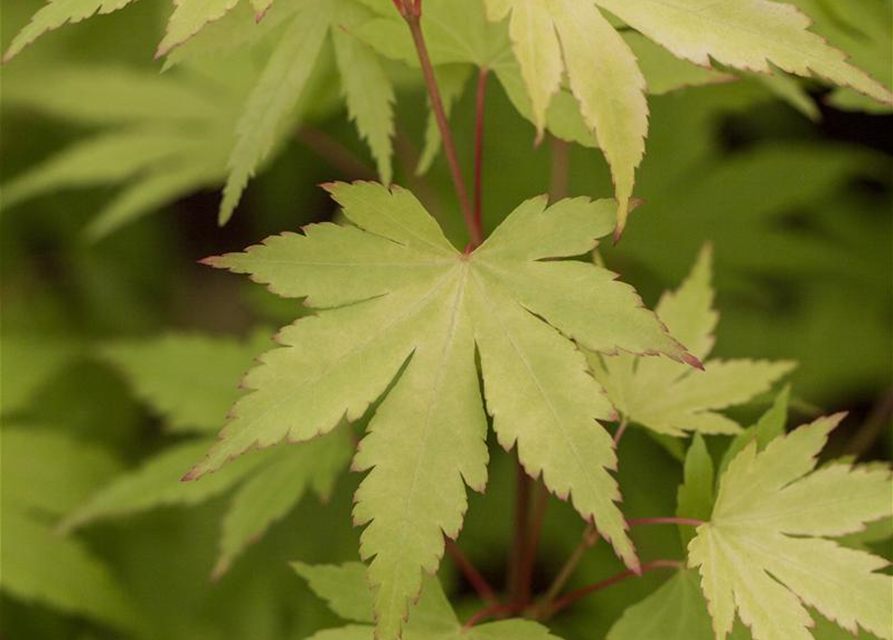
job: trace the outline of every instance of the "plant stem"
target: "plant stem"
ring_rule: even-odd
[[[543,482],[536,485],[537,489],[534,501],[533,511],[529,523],[527,536],[520,564],[520,574],[518,579],[520,586],[519,600],[524,606],[530,602],[532,588],[533,568],[536,557],[538,544],[545,516],[549,495],[547,488]]]
[[[508,583],[511,602],[520,606],[524,589],[521,582],[523,558],[527,539],[526,535],[529,518],[530,494],[531,480],[518,460],[517,467],[516,514],[515,518],[514,541],[508,571]]]
[[[547,605],[553,601],[563,589],[582,559],[585,552],[595,544],[599,538],[599,534],[592,523],[587,525],[580,542],[575,548],[549,587],[542,601]]]
[[[613,441],[616,449],[618,444],[620,440],[624,434],[628,426],[628,418],[624,415],[620,424],[614,436]]]
[[[421,2],[417,0],[413,5],[407,0],[403,0],[403,8],[398,7],[410,30],[416,48],[429,96],[429,101],[439,129],[452,180],[460,207],[463,213],[470,238],[470,245],[472,249],[480,245],[483,240],[482,228],[476,219],[468,197],[467,191],[458,160],[458,157],[434,71],[428,52],[421,26]]]
[[[474,179],[474,220],[476,227],[482,229],[482,177],[483,155],[484,111],[487,79],[489,71],[487,67],[481,67],[479,71],[477,86],[475,120],[475,156]]]
[[[469,618],[463,626],[463,629],[469,629],[482,620],[488,617],[500,615],[508,615],[520,612],[522,608],[514,604],[500,604],[498,603],[484,608],[477,612]]]
[[[550,202],[555,202],[566,197],[568,192],[570,159],[569,154],[570,148],[567,142],[553,136],[550,139],[551,162],[549,194]]]
[[[631,526],[670,524],[698,526],[705,524],[705,522],[700,520],[690,518],[670,517],[653,517],[651,518],[647,518],[631,519],[627,521],[630,527]]]
[[[626,570],[597,583],[573,591],[548,605],[543,619],[546,619],[566,608],[581,598],[609,587],[631,577],[635,577],[648,572],[663,568],[673,568],[678,569],[683,566],[682,562],[674,560],[658,560],[642,565],[641,574],[637,574],[631,570]]]
[[[445,538],[445,549],[465,577],[468,582],[475,590],[484,602],[489,605],[494,605],[499,604],[494,591],[487,581],[474,565],[464,554],[455,542],[448,538]]]

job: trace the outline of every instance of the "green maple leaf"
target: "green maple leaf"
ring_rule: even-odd
[[[394,93],[390,80],[381,66],[376,55],[366,46],[347,34],[344,29],[368,19],[369,11],[354,0],[300,0],[288,8],[294,13],[252,91],[236,130],[237,139],[229,158],[229,173],[220,210],[220,222],[225,223],[231,216],[249,179],[281,137],[282,131],[303,96],[330,34],[349,114],[356,124],[361,136],[367,140],[376,160],[380,177],[386,184],[393,178],[391,168]]]
[[[479,352],[487,407],[500,443],[507,449],[517,444],[521,462],[531,476],[542,475],[551,492],[571,499],[583,518],[592,519],[629,567],[639,566],[618,505],[619,491],[608,470],[617,462],[609,435],[596,421],[610,419],[614,413],[573,342],[593,350],[663,353],[680,360],[697,362],[672,339],[629,287],[614,280],[615,275],[588,262],[548,260],[587,253],[613,226],[613,201],[565,200],[547,208],[545,196],[521,204],[481,247],[470,253],[459,252],[448,242],[434,220],[408,191],[372,183],[338,184],[326,186],[354,226],[311,225],[303,233],[277,236],[243,253],[209,259],[209,265],[249,274],[283,297],[301,297],[320,312],[283,329],[277,339],[283,347],[268,353],[244,381],[254,391],[237,403],[218,443],[187,477],[198,478],[251,448],[311,439],[334,428],[344,417],[355,421],[387,390],[353,462],[356,470],[371,470],[356,493],[355,522],[368,525],[361,539],[361,556],[373,559],[368,573],[375,588],[380,637],[395,638],[411,601],[420,590],[422,569],[434,573],[443,550],[443,533],[457,538],[466,506],[465,484],[482,491],[486,480],[486,420],[474,354]]]
[[[382,180],[387,184],[392,179],[393,87],[374,52],[344,30],[369,19],[371,13],[356,0],[297,0],[271,8],[269,0],[252,0],[251,4],[260,15],[270,9],[261,26],[240,10],[238,0],[200,0],[178,3],[158,55],[177,53],[176,47],[188,50],[168,64],[215,51],[245,48],[272,34],[277,38],[270,56],[244,102],[243,95],[231,95],[232,101],[218,99],[220,92],[213,89],[214,99],[206,99],[205,110],[197,124],[183,129],[179,101],[160,101],[171,93],[151,95],[152,103],[180,123],[180,127],[141,127],[95,139],[72,149],[25,176],[11,197],[15,201],[55,187],[119,182],[142,173],[146,176],[107,211],[94,231],[98,236],[128,219],[198,187],[208,187],[226,180],[219,216],[222,224],[230,219],[249,180],[282,140],[305,106],[304,101],[314,88],[314,73],[320,70],[327,42],[331,42],[349,116],[370,148]],[[47,29],[88,17],[97,11],[104,14],[122,8],[131,0],[55,0],[42,9],[12,43],[5,57],[9,59]],[[131,94],[145,95],[145,89],[122,86],[112,94],[116,102],[137,103],[125,97]],[[90,82],[78,87],[77,100],[95,93]],[[103,87],[105,71],[93,69],[90,78]],[[166,84],[160,79],[138,78],[138,83],[154,87]],[[210,33],[193,47],[187,45],[205,34],[198,31],[207,25]],[[227,118],[208,116],[225,108]],[[54,86],[48,77],[41,86]],[[231,131],[236,130],[236,142],[232,144]]]
[[[844,54],[829,46],[822,38],[807,30],[810,20],[791,6],[767,0],[722,0],[716,2],[701,0],[647,0],[632,3],[625,0],[485,0],[490,19],[498,21],[511,14],[509,29],[514,51],[533,105],[536,124],[540,132],[545,125],[549,104],[560,86],[563,71],[567,72],[569,83],[589,130],[594,130],[612,170],[618,201],[618,235],[624,228],[635,171],[642,159],[648,126],[648,109],[644,94],[645,82],[634,54],[601,11],[607,11],[680,58],[709,68],[711,60],[739,69],[772,73],[771,64],[785,71],[806,77],[813,73],[836,84],[855,89],[883,103],[893,102],[890,90],[860,70],[846,63]]]
[[[123,373],[133,387],[136,394],[164,418],[167,426],[171,431],[200,433],[219,430],[229,409],[237,398],[237,384],[242,374],[249,369],[255,357],[270,345],[269,334],[258,330],[247,341],[196,334],[173,334],[141,341],[129,340],[109,344],[101,350],[104,357]]]
[[[731,434],[741,431],[740,426],[717,410],[744,403],[769,389],[773,383],[792,369],[794,363],[744,360],[706,361],[702,373],[669,361],[652,359],[638,359],[628,354],[607,357],[597,354],[589,354],[595,377],[601,382],[618,411],[627,419],[661,434],[679,437],[690,431]],[[665,293],[656,309],[657,316],[665,323],[672,335],[680,340],[696,358],[705,359],[713,348],[713,334],[719,315],[712,307],[714,294],[711,285],[711,251],[704,248],[690,275],[677,291]]]
[[[7,208],[45,193],[61,189],[121,185],[120,192],[91,220],[86,233],[95,240],[146,214],[200,189],[216,186],[225,180],[229,139],[237,121],[253,75],[241,65],[228,65],[225,83],[229,91],[219,91],[203,70],[188,68],[163,76],[106,65],[60,65],[46,70],[19,72],[12,70],[4,83],[4,100],[7,105],[33,110],[78,125],[98,128],[97,132],[81,139],[3,184],[4,204]]]
[[[123,9],[136,0],[50,0],[46,5],[36,12],[30,21],[15,37],[3,57],[3,61],[7,62],[45,33],[69,23],[76,23],[96,15],[108,14]],[[165,35],[157,50],[156,57],[162,57],[200,32],[208,24],[220,20],[240,4],[240,0],[173,0],[174,9],[167,24]],[[272,4],[274,0],[243,0],[242,4],[248,3],[259,21]]]
[[[122,630],[133,631],[138,625],[139,616],[133,603],[107,567],[78,540],[62,537],[53,529],[55,521],[81,502],[94,490],[119,470],[119,464],[101,448],[72,438],[59,431],[35,425],[5,425],[0,433],[3,449],[2,465],[3,491],[2,527],[3,544],[15,553],[5,552],[2,567],[2,591],[15,599],[38,602],[63,612],[87,616]]]
[[[698,584],[697,572],[693,570],[680,570],[650,595],[634,605],[628,607],[607,634],[606,640],[701,640],[712,640],[709,614]]]
[[[220,577],[248,545],[261,539],[268,528],[292,510],[310,491],[327,500],[335,482],[347,465],[353,447],[345,427],[319,439],[292,447],[279,447],[243,457],[220,472],[195,483],[179,482],[185,471],[213,445],[213,439],[197,437],[166,448],[135,469],[119,474],[71,511],[60,525],[64,531],[75,531],[97,521],[119,518],[164,506],[192,506],[231,492],[230,504],[221,526],[220,552],[212,576]],[[247,341],[197,335],[170,334],[156,339],[115,343],[103,349],[104,356],[115,364],[134,385],[136,393],[178,433],[194,432],[202,436],[224,424],[227,410],[239,396],[238,381],[270,339],[257,333]]]
[[[572,2],[562,2],[550,4],[522,1],[508,33],[504,24],[488,24],[480,0],[426,0],[422,23],[432,63],[445,68],[452,65],[464,64],[492,70],[519,113],[536,125],[538,139],[545,128],[558,137],[588,146],[599,144],[612,167],[624,167],[623,172],[615,171],[619,209],[625,213],[632,188],[632,174],[626,165],[637,166],[643,154],[647,112],[644,95],[646,84],[650,93],[664,93],[681,87],[727,80],[731,77],[676,60],[634,32],[619,34],[605,22],[599,20],[594,8],[576,16]],[[417,55],[407,29],[388,2],[364,0],[382,16],[357,28],[356,34],[386,56],[417,66]],[[538,23],[540,17],[554,15],[566,31],[572,70],[570,92],[559,87],[563,66],[561,58],[553,32]],[[523,87],[531,74],[539,79],[548,78],[549,89],[546,96],[533,92],[529,98]],[[517,44],[522,33],[528,33],[533,41],[520,52],[520,68],[512,54],[509,33]],[[439,140],[430,122],[425,156],[434,154]],[[601,106],[629,104],[633,102],[627,114],[602,111]],[[442,71],[441,77],[446,77],[449,98],[461,91],[453,85],[451,76]],[[610,101],[596,99],[596,85],[613,96]],[[631,48],[642,58],[642,71],[635,63]],[[623,84],[630,81],[638,83],[635,95]],[[630,127],[642,130],[629,136]],[[637,121],[631,117],[637,109],[640,116]],[[548,55],[539,50],[540,45],[549,51]],[[575,97],[584,108],[576,107]]]
[[[751,630],[754,640],[811,640],[812,619],[805,604],[854,634],[860,626],[882,638],[893,638],[893,577],[877,572],[889,565],[883,558],[840,546],[830,539],[862,530],[866,523],[890,516],[893,506],[889,469],[834,463],[813,471],[829,433],[844,416],[840,414],[819,419],[771,442],[759,453],[756,440],[750,443],[732,460],[722,478],[710,522],[697,528],[697,535],[688,546],[690,566],[699,568],[716,638],[722,640],[732,631],[736,613]]]
[[[294,562],[293,567],[298,574],[305,579],[313,592],[327,603],[333,612],[347,621],[354,623],[347,626],[321,631],[312,636],[312,640],[373,640],[377,637],[373,623],[375,619],[373,601],[366,582],[365,567],[357,562],[340,565],[309,565]],[[458,620],[436,577],[430,576],[425,579],[420,599],[412,611],[403,633],[404,640],[448,640],[462,637],[471,640],[560,640],[544,627],[534,621],[517,619],[483,624],[465,628]]]

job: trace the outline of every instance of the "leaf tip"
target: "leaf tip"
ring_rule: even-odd
[[[681,359],[684,363],[697,369],[702,371],[706,370],[703,364],[698,358],[691,354],[686,351],[681,357]]]

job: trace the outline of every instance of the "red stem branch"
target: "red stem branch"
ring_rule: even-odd
[[[522,577],[522,565],[527,540],[526,536],[529,518],[530,496],[531,479],[526,473],[519,460],[517,464],[516,514],[515,519],[514,540],[508,574],[508,583],[511,602],[516,605],[521,605],[524,591],[521,581]]]
[[[640,575],[630,570],[626,570],[611,577],[591,585],[575,590],[556,600],[547,609],[547,618],[573,604],[577,601],[591,594],[605,589],[631,577],[636,577]],[[641,574],[663,568],[682,568],[682,562],[673,560],[658,560],[642,565]]]
[[[440,91],[429,55],[421,26],[421,2],[417,0],[414,4],[410,4],[410,0],[403,0],[403,7],[398,9],[408,25],[415,45],[428,92],[430,104],[441,135],[444,151],[459,204],[463,214],[470,238],[470,244],[472,249],[480,245],[483,240],[482,228],[475,218],[459,163],[454,141],[446,115]]]
[[[534,500],[533,511],[529,521],[528,532],[523,553],[520,564],[520,574],[518,578],[520,587],[519,596],[519,602],[525,605],[529,603],[531,598],[533,571],[540,536],[548,503],[549,493],[544,483],[537,484],[537,492]]]
[[[469,629],[482,620],[489,617],[496,616],[509,615],[520,612],[522,608],[515,604],[502,604],[498,603],[484,608],[477,612],[469,618],[463,626],[463,629]]]
[[[474,224],[478,229],[482,229],[482,179],[483,155],[484,112],[487,80],[489,71],[487,67],[481,67],[479,71],[477,86],[475,120],[475,156],[474,179]]]
[[[645,518],[631,519],[627,521],[630,526],[652,525],[669,524],[699,526],[705,524],[704,521],[691,518],[669,517],[654,517],[650,518]]]
[[[454,541],[445,537],[445,547],[447,552],[460,570],[468,582],[475,590],[484,602],[490,606],[499,604],[495,592],[487,581],[474,565],[464,554]]]

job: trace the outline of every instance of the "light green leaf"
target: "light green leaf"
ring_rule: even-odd
[[[125,590],[102,564],[77,541],[61,537],[48,526],[9,507],[4,503],[1,524],[3,544],[7,550],[4,554],[2,569],[2,589],[4,593],[27,602],[35,601],[70,614],[84,615],[126,631],[134,631],[138,626],[138,615],[132,602],[127,598]],[[4,490],[7,481],[4,477]]]
[[[103,127],[98,132],[77,142],[3,185],[5,207],[10,207],[28,199],[63,188],[122,185],[122,189],[93,219],[87,230],[91,239],[97,240],[136,218],[198,189],[217,185],[224,180],[228,140],[239,110],[245,73],[238,67],[230,66],[228,91],[219,91],[203,78],[199,81],[185,73],[160,77],[152,73],[136,72],[108,65],[64,66],[29,74],[4,83],[4,99],[11,95],[11,104],[82,124]]]
[[[862,529],[865,523],[889,516],[893,510],[893,491],[889,470],[834,464],[812,471],[829,433],[844,416],[840,414],[820,419],[772,441],[761,453],[753,441],[734,458],[723,476],[710,522],[698,528],[697,537],[689,544],[689,564],[699,568],[716,638],[723,640],[732,629],[736,613],[751,630],[754,640],[811,640],[812,621],[805,604],[854,634],[859,626],[883,638],[893,638],[893,577],[877,572],[888,565],[885,559],[837,545],[825,538],[842,536]]]
[[[638,359],[628,354],[609,356],[590,354],[589,360],[596,378],[601,382],[618,411],[632,421],[659,433],[678,437],[689,431],[711,434],[733,434],[742,430],[735,422],[717,411],[744,403],[769,389],[774,382],[793,369],[793,363],[745,360],[707,361],[702,372],[666,360]],[[672,334],[687,346],[691,354],[698,358],[706,358],[713,346],[713,333],[719,316],[712,307],[713,295],[710,279],[712,257],[709,248],[705,248],[701,253],[688,278],[676,292],[666,292],[659,302],[656,312]]]
[[[297,573],[307,581],[308,585],[315,594],[326,602],[332,611],[345,620],[364,623],[374,622],[372,593],[367,582],[365,565],[358,563],[346,563],[342,565],[312,565],[296,562],[291,565]]]
[[[629,30],[622,32],[623,38],[632,50],[647,84],[647,92],[652,95],[661,95],[686,88],[732,81],[736,79],[734,75],[695,65],[674,56],[665,49],[654,43],[635,31]]]
[[[772,406],[760,418],[756,424],[736,435],[730,444],[723,457],[720,467],[720,475],[724,473],[732,459],[752,441],[756,441],[758,450],[762,451],[772,440],[783,435],[785,431],[790,393],[790,386],[786,385],[776,397]]]
[[[375,56],[350,34],[356,23],[366,21],[369,13],[354,0],[330,0],[326,2],[298,0],[288,23],[249,98],[236,130],[236,141],[229,158],[229,171],[219,214],[220,224],[226,223],[235,209],[249,180],[279,142],[293,120],[300,100],[305,96],[313,73],[330,33],[333,39],[336,63],[341,74],[342,86],[351,119],[355,120],[361,137],[367,140],[377,164],[381,179],[390,182],[393,124],[393,91],[390,81]]]
[[[427,576],[418,602],[411,612],[403,633],[404,640],[452,640],[461,637],[471,640],[559,640],[550,634],[546,628],[533,621],[516,619],[486,624],[465,628],[460,624],[436,577]],[[335,613],[348,620],[359,622],[372,622],[372,602],[362,565],[353,563],[336,566],[319,565],[315,566],[296,563],[292,566],[306,580],[313,591],[327,602]],[[377,636],[372,625],[350,625],[345,627],[321,631],[312,637],[313,640],[372,640]]]
[[[633,53],[619,34],[601,14],[595,4],[578,0],[550,0],[544,6],[521,0],[513,4],[510,31],[514,50],[533,102],[535,122],[540,135],[545,124],[546,106],[557,89],[562,68],[558,40],[572,93],[579,103],[582,116],[589,129],[593,130],[611,168],[618,204],[616,239],[624,228],[634,181],[634,173],[644,154],[644,142],[648,126],[648,109],[645,96],[646,84]]]
[[[161,453],[134,470],[119,476],[95,494],[63,522],[62,528],[70,531],[96,521],[138,513],[161,506],[196,505],[228,490],[279,452],[273,451],[246,456],[230,465],[219,473],[210,476],[201,482],[182,482],[181,478],[191,465],[212,443],[208,440],[203,439],[169,447]]]
[[[313,488],[322,499],[327,498],[336,479],[347,465],[353,449],[346,427],[325,436],[299,445],[281,447],[275,458],[268,459],[235,493],[230,507],[224,519],[219,556],[213,572],[213,577],[219,577],[228,570],[237,556],[252,542],[261,538],[270,525],[282,518],[293,509],[309,488]]]
[[[3,57],[3,63],[8,62],[26,47],[48,31],[56,29],[68,23],[76,23],[86,19],[96,14],[107,14],[118,10],[130,4],[134,0],[53,0],[37,11],[30,21],[15,37]]]
[[[181,432],[204,432],[217,430],[225,423],[227,412],[238,397],[238,386],[241,378],[252,365],[254,358],[270,346],[271,340],[262,332],[257,332],[248,340],[242,341],[224,337],[213,337],[195,334],[172,334],[147,340],[114,342],[102,349],[102,355],[124,374],[133,386],[135,391],[152,409],[163,417],[171,430]]]
[[[277,141],[307,83],[325,41],[332,15],[329,3],[312,3],[303,1],[272,54],[250,96],[236,129],[236,142],[230,155],[228,176],[218,219],[222,225],[230,219],[248,182],[261,162],[269,155]]]
[[[855,89],[883,103],[893,102],[893,95],[887,88],[847,62],[845,54],[827,44],[824,39],[808,30],[811,20],[793,6],[768,0],[723,0],[706,2],[702,0],[644,0],[633,3],[622,0],[596,0],[597,4],[615,15],[632,27],[678,56],[704,66],[710,66],[710,59],[735,68],[771,73],[770,63],[789,73],[806,77],[814,74],[835,84]]]
[[[677,501],[677,517],[690,518],[706,521],[710,519],[714,501],[714,467],[712,458],[701,435],[696,433],[687,452],[684,464],[684,483],[678,488]],[[683,544],[687,545],[693,536],[694,530],[691,526],[680,525]]]
[[[32,425],[26,426],[4,425],[2,432],[2,446],[3,508],[56,516],[63,515],[82,502],[95,488],[119,472],[119,463],[104,450],[73,438],[60,431]]]
[[[332,33],[336,61],[340,75],[349,116],[355,122],[361,137],[367,141],[377,164],[378,173],[383,183],[390,184],[392,177],[391,159],[393,154],[392,137],[394,133],[394,120],[393,105],[395,98],[391,82],[371,48],[340,28],[334,27]],[[354,24],[364,19],[366,12],[354,5],[347,4],[343,9],[338,21]]]
[[[623,616],[616,622],[607,635],[607,640],[710,640],[712,636],[709,616],[704,598],[700,591],[696,572],[692,570],[681,570],[650,595],[624,611]]]
[[[218,20],[228,13],[240,0],[174,0],[174,10],[167,24],[165,35],[156,52],[156,59],[167,55],[171,49],[181,44],[199,32],[206,24]]]
[[[443,551],[443,534],[456,538],[466,506],[464,484],[481,491],[486,481],[486,423],[475,361],[475,346],[480,351],[487,402],[500,442],[507,448],[517,442],[522,462],[533,476],[542,472],[550,491],[571,498],[583,518],[592,519],[630,567],[638,563],[616,503],[620,493],[608,471],[616,462],[611,440],[596,420],[611,418],[612,410],[571,339],[590,349],[661,352],[680,360],[690,357],[641,304],[631,288],[615,281],[613,274],[585,262],[548,260],[587,253],[613,225],[612,201],[565,200],[547,209],[545,197],[524,202],[478,250],[465,255],[450,245],[431,216],[409,192],[372,183],[327,185],[355,227],[315,226],[304,235],[285,235],[243,253],[214,259],[211,264],[247,273],[285,297],[305,297],[308,305],[331,308],[287,326],[278,337],[283,347],[266,354],[244,382],[255,391],[239,401],[219,441],[189,474],[195,479],[252,447],[268,447],[284,439],[304,441],[331,430],[343,417],[355,421],[390,387],[370,423],[353,466],[371,471],[358,490],[355,521],[369,524],[361,538],[361,555],[374,559],[368,572],[376,590],[376,609],[381,637],[396,637],[410,603],[421,587],[422,570],[435,571]]]
[[[116,473],[119,468],[118,463],[102,449],[70,437],[63,432],[34,425],[5,425],[1,432],[3,453],[2,460],[3,505],[0,529],[4,548],[1,586],[5,594],[28,602],[35,601],[67,613],[83,615],[124,630],[133,630],[137,623],[137,615],[133,604],[105,567],[77,541],[64,538],[52,529],[54,521],[78,504],[98,486]]]
[[[8,375],[4,377],[0,398],[2,402],[2,414],[7,415],[26,409],[37,397],[41,387],[75,360],[82,352],[75,339],[64,336],[53,336],[46,332],[32,333],[5,329],[2,338],[2,350],[3,366],[10,371],[15,371],[15,375]]]

